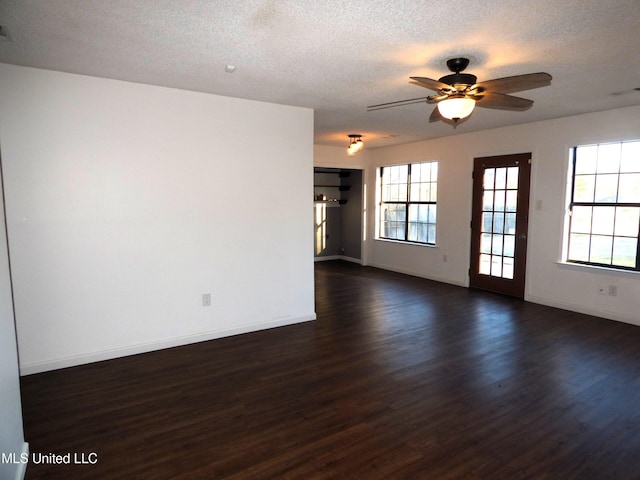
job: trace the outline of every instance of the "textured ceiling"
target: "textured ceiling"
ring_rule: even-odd
[[[8,28],[12,41],[0,40],[0,62],[130,81],[311,108],[315,109],[315,143],[347,146],[349,133],[362,133],[367,148],[402,143],[501,126],[640,104],[640,53],[640,0],[454,0],[442,1],[358,0],[108,0],[0,0],[0,24]],[[431,95],[431,91],[409,83],[409,75],[437,78],[449,73],[444,62],[455,55],[472,58],[467,72],[477,75],[479,80],[543,71],[554,76],[551,86],[516,94],[536,101],[526,113],[479,108],[455,130],[444,122],[427,123],[433,106],[418,104],[367,113],[367,105]],[[237,67],[234,73],[224,72],[228,63]]]

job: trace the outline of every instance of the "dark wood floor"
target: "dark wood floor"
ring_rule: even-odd
[[[28,465],[27,479],[478,479],[640,479],[640,328],[476,291],[339,262],[326,262],[316,265],[316,321],[26,377],[22,379],[25,431],[32,453],[98,453],[96,465]]]

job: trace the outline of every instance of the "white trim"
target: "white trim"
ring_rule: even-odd
[[[525,301],[579,313],[587,315],[630,324],[640,326],[640,320],[631,316],[621,315],[613,312],[585,307],[581,305],[568,302],[560,302],[533,295],[526,295]]]
[[[16,470],[15,480],[24,480],[26,473],[28,462],[23,463],[19,463]],[[27,442],[23,442],[23,446],[20,459],[26,454],[27,458],[29,457],[29,445]]]
[[[191,335],[124,347],[78,355],[45,361],[20,365],[20,375],[24,376],[47,371],[106,360],[180,346],[226,337],[273,328],[316,320],[317,317],[315,313],[296,317],[285,317],[271,320],[266,322],[254,323],[228,329],[212,331]]]
[[[432,275],[428,275],[395,267],[377,263],[372,263],[368,266],[385,270],[407,275],[415,277],[422,278],[429,280],[461,287],[468,288],[468,284],[464,281],[460,282],[458,281],[454,281],[450,279]]]
[[[362,261],[363,260],[352,257],[340,255],[332,255],[328,256],[318,256],[314,257],[314,262],[318,262],[336,260],[341,260],[359,264],[362,265]]]

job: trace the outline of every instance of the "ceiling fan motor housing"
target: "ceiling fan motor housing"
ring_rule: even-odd
[[[440,82],[445,83],[449,85],[472,85],[476,84],[477,80],[476,76],[471,74],[457,73],[444,76],[439,79]]]

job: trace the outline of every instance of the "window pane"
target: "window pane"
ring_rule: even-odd
[[[418,205],[409,204],[409,210],[408,214],[409,222],[416,222],[418,219]]]
[[[570,237],[568,259],[576,261],[589,261],[589,255],[590,235],[578,234],[571,234]]]
[[[593,207],[577,206],[573,208],[571,219],[571,233],[590,233],[591,229],[592,211]]]
[[[640,141],[636,141],[634,142],[626,142],[622,144],[621,153],[621,157],[620,172],[640,172]]]
[[[593,207],[593,215],[591,231],[592,234],[613,235],[614,229],[614,221],[615,207]]]
[[[428,217],[428,222],[431,223],[435,224],[436,223],[437,213],[437,205],[431,204],[430,206],[429,204]]]
[[[637,238],[616,237],[614,238],[613,257],[613,264],[628,267],[636,267],[637,243]]]
[[[640,208],[632,207],[616,207],[616,214],[614,234],[618,236],[626,236],[637,237],[639,232]]]
[[[629,173],[620,175],[620,185],[619,189],[620,191],[618,201],[622,203],[640,203],[640,174],[637,173],[633,174]],[[640,157],[638,161],[640,164]]]
[[[595,186],[595,175],[575,175],[575,185],[574,196],[573,200],[577,202],[592,202],[594,198]]]
[[[418,208],[418,221],[426,223],[428,220],[428,209],[429,205],[421,204],[417,206]]]
[[[612,259],[613,237],[607,236],[591,235],[591,243],[589,261],[595,263],[610,264]]]
[[[596,172],[597,158],[597,145],[593,145],[591,146],[582,146],[576,148],[576,161],[575,174],[592,174]]]
[[[437,196],[438,188],[437,183],[432,182],[430,188],[430,201],[432,202],[436,202],[437,200]]]
[[[427,242],[430,243],[435,244],[436,242],[436,225],[434,224],[427,224],[427,235],[428,233]]]
[[[599,145],[598,152],[597,173],[618,173],[620,163],[621,143],[613,143],[609,144]]]
[[[595,202],[608,202],[615,203],[617,199],[618,185],[618,180],[619,176],[616,174],[605,174],[601,175],[597,175],[596,179],[595,196]]]
[[[408,240],[411,241],[418,241],[418,227],[417,229],[418,224],[410,222],[408,228],[409,228],[408,235]]]
[[[425,243],[435,243],[436,229],[436,205],[423,203],[436,198],[437,162],[426,162],[418,164],[389,166],[380,168],[380,181],[381,203],[379,207],[380,223],[379,237],[384,238]]]

